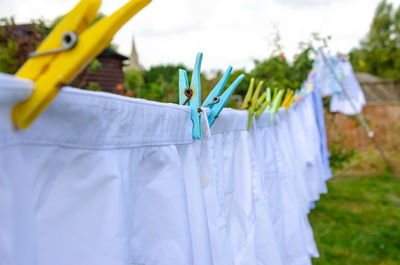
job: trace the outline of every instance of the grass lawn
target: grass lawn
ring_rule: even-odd
[[[375,177],[359,177],[341,176],[328,181],[329,194],[323,195],[310,215],[310,221],[312,225],[320,254],[320,258],[312,260],[314,265],[330,264],[353,265],[400,265],[400,183],[389,174]]]

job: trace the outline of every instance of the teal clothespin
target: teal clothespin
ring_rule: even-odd
[[[244,75],[242,74],[231,84],[221,96],[220,95],[227,81],[232,70],[230,65],[224,75],[215,87],[210,93],[203,103],[202,107],[208,107],[211,111],[208,117],[208,121],[210,126],[211,127],[222,110],[226,104],[236,88],[243,79]]]
[[[186,96],[184,92],[187,88],[189,88],[188,80],[187,76],[187,72],[185,70],[181,69],[179,69],[179,104],[182,105],[185,101],[187,97]]]
[[[221,93],[228,79],[230,74],[231,74],[232,68],[230,65],[228,68],[221,79],[215,87],[210,93],[207,97],[203,103],[203,107],[210,105],[208,104],[214,104],[212,103],[216,100],[215,97],[218,97]]]
[[[201,77],[200,79],[202,57],[203,55],[201,52],[197,54],[195,65],[193,71],[191,83],[189,88],[187,76],[187,71],[180,69],[179,72],[179,103],[183,105],[187,105],[191,107],[191,119],[193,123],[193,128],[192,135],[193,139],[202,139],[201,122]]]

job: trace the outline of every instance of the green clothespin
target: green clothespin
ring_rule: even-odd
[[[261,104],[264,100],[266,96],[267,95],[262,95],[259,99],[258,96],[259,94],[264,81],[259,82],[256,89],[253,94],[255,79],[253,78],[252,77],[249,88],[245,97],[243,104],[242,103],[241,109],[248,109],[249,116],[248,121],[248,130],[250,130],[253,116],[254,113],[258,107],[258,104]]]
[[[276,97],[278,90],[278,89],[279,88],[275,87],[273,93],[272,100],[273,102]]]
[[[282,97],[284,93],[284,90],[279,90],[277,93],[277,94],[272,103],[272,105],[270,115],[270,121],[271,123],[273,119],[273,115],[278,111]]]
[[[283,95],[287,92],[286,91],[285,89],[283,89],[279,91],[283,91],[282,92],[282,94],[279,98],[276,110],[275,109],[275,113],[277,113],[279,108],[281,107],[283,99]],[[278,93],[277,98],[279,94],[279,93],[278,91]]]
[[[262,97],[260,97],[260,99],[264,99],[258,101],[258,108],[256,112],[256,120],[257,120],[268,106],[270,106],[271,100],[271,91],[269,87],[268,87],[266,91],[266,92],[263,93]],[[265,101],[263,100],[265,99]]]
[[[248,129],[249,131],[251,127],[252,119],[253,115],[256,110],[257,106],[258,108],[257,102],[258,96],[260,92],[261,88],[263,84],[263,81],[260,81],[255,91],[251,101],[252,103],[249,109],[248,110],[249,114],[248,125]]]
[[[266,92],[264,92],[257,100],[256,104],[256,108],[258,109],[264,101],[266,98]]]
[[[266,95],[266,100],[270,102],[272,101],[271,90],[269,86],[266,91],[267,97]]]

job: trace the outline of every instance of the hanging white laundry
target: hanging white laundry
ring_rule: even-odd
[[[296,153],[296,146],[294,142],[294,137],[292,137],[289,130],[288,121],[288,114],[286,113],[284,108],[280,108],[276,116],[276,125],[275,127],[279,145],[282,151],[283,157],[287,166],[289,173],[293,179],[293,183],[297,194],[297,199],[300,204],[299,206],[302,211],[307,214],[309,213],[309,205],[312,200],[309,193],[307,186],[307,181],[306,176],[303,175],[301,171],[301,161],[297,160]]]
[[[306,184],[304,178],[298,170],[297,162],[294,158],[293,153],[293,146],[286,144],[290,142],[291,138],[285,123],[284,109],[280,108],[276,116],[274,129],[278,145],[277,155],[281,157],[282,161],[280,164],[285,167],[280,169],[283,174],[287,174],[290,181],[287,188],[292,190],[294,194],[297,207],[296,208],[300,213],[300,226],[305,240],[303,243],[308,256],[319,256],[318,251],[316,247],[312,232],[310,234],[310,226],[308,222],[307,214],[309,213],[309,208],[311,200],[308,195]],[[295,265],[299,261],[293,260]],[[301,263],[306,261],[304,259]],[[307,262],[310,262],[309,258]]]
[[[35,84],[6,75],[0,75],[0,244],[0,264],[15,265],[88,265],[191,265],[308,265],[318,253],[307,216],[311,203],[318,199],[320,193],[326,192],[325,180],[326,172],[313,99],[306,96],[302,103],[286,112],[281,109],[271,124],[268,110],[252,123],[251,131],[247,130],[248,112],[228,109],[222,111],[210,130],[206,117],[208,109],[203,109],[202,117],[203,139],[198,141],[192,140],[192,124],[189,107],[128,98],[109,94],[64,87],[57,97],[36,121],[26,131],[14,131],[10,117],[12,107],[30,95]]]
[[[182,156],[194,152],[189,108],[170,104],[162,104],[64,87],[60,94],[28,130],[14,132],[10,120],[10,110],[14,103],[21,100],[32,92],[22,82],[20,89],[10,89],[0,81],[0,122],[1,126],[0,141],[0,215],[0,264],[18,265],[27,264],[49,265],[92,264],[104,265],[129,264],[211,264],[207,247],[209,243],[203,220],[192,220],[198,216],[202,216],[201,202],[195,213],[188,214],[188,192],[185,188],[200,189],[184,175]],[[187,146],[186,153],[180,154],[183,146]],[[196,198],[191,199],[191,206],[196,203]],[[202,246],[203,251],[192,247]],[[193,238],[202,241],[193,243]],[[194,228],[202,231],[191,232]]]
[[[294,110],[295,109],[291,109],[286,113],[287,117],[287,123],[292,141],[292,146],[295,152],[294,154],[297,161],[299,173],[303,178],[306,185],[308,195],[310,203],[319,200],[319,189],[316,187],[321,179],[320,173],[317,169],[317,167],[311,165],[313,159],[310,151],[313,150],[311,146],[307,146],[305,133],[303,123],[298,116],[299,112]]]
[[[252,189],[251,162],[249,158],[249,153],[247,125],[247,112],[243,111],[226,110],[224,109],[215,123],[212,128],[211,127],[215,146],[221,146],[221,142],[225,142],[224,146],[222,150],[216,150],[217,163],[224,166],[219,168],[224,182],[224,206],[227,228],[230,238],[232,246],[234,258],[234,264],[239,265],[246,264],[253,265],[257,264],[255,245],[256,214]]]
[[[274,226],[270,209],[271,201],[270,203],[269,193],[275,192],[272,190],[268,190],[265,181],[265,174],[263,165],[264,161],[263,157],[263,153],[261,149],[257,124],[253,116],[252,128],[249,134],[250,146],[250,155],[253,162],[252,164],[253,178],[253,194],[256,213],[256,232],[255,237],[257,264],[284,264],[282,255]],[[267,248],[270,251],[266,251]]]
[[[199,161],[199,155],[198,142],[194,145],[177,145],[177,148],[182,166],[186,187],[186,191],[189,220],[190,232],[192,240],[193,256],[193,264],[218,264],[213,262],[213,258],[211,244],[210,230],[207,217],[210,215],[207,213],[203,191],[203,187],[199,165],[199,164],[194,161]]]
[[[263,147],[271,152],[265,152],[264,161],[264,168],[266,185],[269,189],[272,218],[280,248],[283,256],[283,264],[311,264],[310,254],[308,248],[310,243],[307,237],[309,234],[304,223],[306,214],[300,206],[303,204],[297,196],[298,192],[295,188],[294,176],[292,174],[283,153],[285,150],[281,148],[278,133],[276,127],[279,123],[277,118],[274,119],[274,123],[268,126],[269,122],[270,113],[266,110],[260,117],[257,122],[257,130],[261,139],[264,139]],[[279,186],[279,192],[271,188]],[[275,178],[279,178],[277,183]]]
[[[317,60],[314,62],[311,76],[307,77],[313,79],[313,84],[319,88],[322,97],[327,97],[336,94],[340,93],[342,89],[340,84],[338,81],[343,82],[344,73],[340,63],[340,60],[336,57],[328,55],[322,54],[322,50],[319,50]],[[325,57],[326,60],[324,60],[324,55]]]
[[[325,173],[324,166],[322,162],[322,155],[320,147],[321,146],[319,134],[318,127],[316,123],[313,101],[311,97],[306,97],[300,105],[296,107],[293,111],[294,115],[297,115],[299,119],[298,122],[303,128],[304,134],[303,141],[304,139],[306,149],[302,149],[308,153],[307,158],[306,164],[307,166],[305,174],[313,179],[309,181],[309,188],[312,195],[312,202],[319,201],[319,195],[327,193],[327,189],[325,181]]]
[[[285,224],[287,220],[286,211],[292,204],[288,203],[281,184],[281,177],[279,173],[275,152],[272,141],[275,141],[271,134],[273,129],[270,123],[270,113],[266,110],[259,118],[257,121],[257,135],[259,153],[261,158],[263,191],[268,200],[270,216],[275,233],[281,258],[283,264],[288,264],[286,263],[288,248],[288,242],[285,241],[285,235],[288,231],[285,231]],[[300,232],[299,236],[301,236]]]
[[[366,104],[365,96],[361,88],[359,83],[354,74],[353,69],[349,61],[343,59],[341,62],[341,66],[344,72],[344,77],[342,83],[342,89],[339,94],[334,94],[331,99],[330,106],[330,112],[338,112],[342,113],[346,115],[354,115],[360,113],[362,109]]]
[[[269,208],[269,203],[268,198],[264,192],[264,186],[262,177],[262,157],[258,156],[257,136],[254,129],[247,131],[248,117],[248,112],[226,108],[222,111],[218,120],[212,128],[213,140],[213,145],[215,148],[219,171],[223,177],[225,189],[224,206],[235,257],[235,264],[283,264],[281,258],[278,241],[277,242]]]
[[[310,73],[306,82],[306,84],[312,84],[314,88],[319,90],[321,97],[326,97],[331,96],[330,109],[331,112],[340,112],[346,115],[353,115],[361,112],[362,107],[366,105],[365,97],[359,83],[354,74],[354,72],[350,62],[344,56],[332,56],[328,54],[324,54],[321,50],[318,53],[318,59],[314,62],[313,69]]]
[[[210,129],[207,118],[207,113],[208,109],[203,109],[202,116],[202,120],[203,136],[202,141],[196,141],[199,155],[197,160],[199,164],[200,181],[202,185],[207,213],[207,218],[209,227],[211,244],[211,249],[214,265],[229,265],[234,264],[234,256],[231,242],[229,237],[223,205],[223,185],[221,176],[218,174],[217,161],[215,155],[216,150],[213,143]]]

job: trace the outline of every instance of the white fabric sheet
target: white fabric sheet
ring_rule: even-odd
[[[211,129],[208,124],[205,109],[202,115],[203,140],[193,141],[189,107],[147,101],[65,87],[31,127],[24,131],[14,131],[10,119],[10,113],[13,105],[29,96],[33,88],[33,83],[5,75],[0,76],[0,264],[15,265],[88,265],[156,265],[163,264],[186,265],[190,264],[239,265],[308,265],[318,254],[307,217],[311,205],[326,188],[323,176],[319,146],[314,138],[318,133],[311,102],[307,100],[285,113],[282,109],[270,124],[268,111],[264,113],[247,132],[248,111],[224,109]]]

